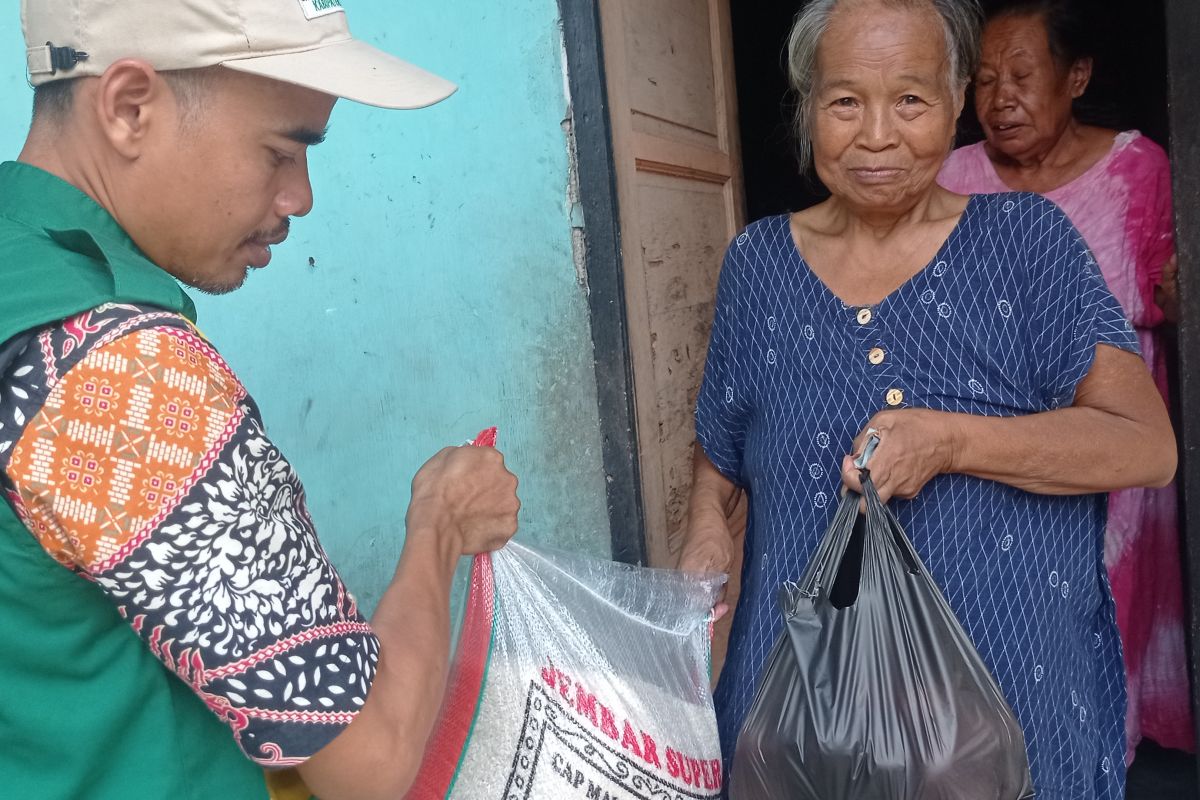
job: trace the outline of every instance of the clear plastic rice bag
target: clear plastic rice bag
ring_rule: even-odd
[[[442,709],[413,789],[411,799],[534,800],[657,798],[676,800],[719,797],[722,783],[722,763],[710,688],[711,610],[725,576],[705,576],[631,566],[511,543],[499,551],[474,558],[465,615]]]
[[[784,630],[771,653],[754,702],[739,735],[731,771],[730,797],[739,800],[1020,800],[1034,797],[1022,730],[995,681],[896,520],[866,477],[863,481],[867,510],[865,521],[859,517],[860,496],[848,492],[800,582],[783,591]]]

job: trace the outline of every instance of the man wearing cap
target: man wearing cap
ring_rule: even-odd
[[[401,797],[411,782],[435,719],[447,669],[449,585],[458,556],[499,548],[516,531],[516,480],[490,448],[450,448],[434,456],[414,477],[406,538],[394,579],[368,624],[316,539],[298,478],[266,435],[253,399],[195,326],[194,307],[179,282],[211,293],[234,290],[312,206],[306,150],[320,141],[337,96],[395,109],[423,107],[450,95],[453,85],[351,38],[339,0],[22,0],[22,19],[35,104],[30,134],[17,161],[0,164],[0,483],[7,501],[0,511],[0,795],[24,798],[253,798],[270,796],[283,767],[294,767],[320,797]]]

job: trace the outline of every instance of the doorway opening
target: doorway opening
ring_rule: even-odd
[[[828,196],[816,179],[799,175],[791,132],[792,100],[787,84],[784,49],[792,20],[804,2],[732,2],[731,11],[747,220],[803,209]],[[1091,36],[1097,44],[1094,74],[1086,94],[1078,106],[1078,116],[1085,122],[1119,130],[1138,129],[1169,152],[1167,57],[1164,1],[1089,0]],[[970,144],[983,139],[969,95],[959,127],[958,146]],[[1002,0],[984,1],[985,9],[1002,5]]]
[[[730,4],[747,220],[800,210],[828,197],[815,177],[803,176],[798,171],[791,128],[794,100],[788,89],[784,50],[791,22],[804,2],[734,2]],[[1171,154],[1166,10],[1168,0],[1090,0],[1087,4],[1089,34],[1096,50],[1092,82],[1075,110],[1082,122],[1120,130],[1137,129]],[[1128,797],[1196,797],[1196,760],[1171,751],[1165,754],[1149,745],[1139,752],[1139,761],[1130,774]],[[1171,411],[1179,432],[1180,411],[1177,337],[1173,327],[1166,334],[1171,385],[1175,395]],[[959,126],[957,146],[972,144],[983,139],[970,94]],[[1155,793],[1164,780],[1177,779],[1168,793]],[[1002,6],[1004,0],[982,0],[987,10]],[[1183,499],[1181,468],[1179,497]]]

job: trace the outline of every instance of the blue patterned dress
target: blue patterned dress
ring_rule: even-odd
[[[794,246],[786,215],[754,222],[731,243],[722,269],[713,331],[697,413],[698,440],[723,475],[746,489],[751,502],[740,598],[716,699],[724,752],[729,759],[781,621],[775,597],[781,582],[799,577],[833,515],[839,491],[841,459],[869,418],[880,409],[914,407],[987,416],[1018,416],[1069,406],[1101,343],[1136,352],[1135,337],[1078,233],[1057,207],[1034,194],[976,195],[931,263],[875,307],[846,306],[815,276]],[[892,507],[1010,702],[1024,729],[1038,800],[1121,800],[1124,789],[1124,681],[1114,609],[1102,561],[1105,508],[1103,495],[1064,497],[1038,495],[962,474],[935,477],[912,501],[893,501]]]

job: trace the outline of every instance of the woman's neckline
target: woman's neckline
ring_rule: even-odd
[[[782,216],[784,231],[792,250],[801,263],[805,275],[819,286],[821,291],[830,301],[835,302],[843,308],[854,309],[867,307],[879,308],[907,290],[911,286],[945,260],[943,256],[949,246],[960,234],[970,213],[984,195],[973,194],[968,196],[967,202],[950,231],[940,244],[932,257],[914,273],[879,300],[871,303],[851,303],[832,290],[829,286],[814,270],[800,248],[792,229],[790,213]]]
[[[1038,192],[1041,196],[1050,197],[1075,185],[1091,179],[1108,165],[1120,149],[1140,136],[1140,132],[1135,130],[1116,132],[1107,150],[1097,160],[1078,175],[1066,182],[1044,192]],[[1013,192],[1028,191],[1011,187],[1000,174],[995,163],[989,155],[985,141],[979,145],[985,161],[993,176],[1004,191]]]

